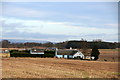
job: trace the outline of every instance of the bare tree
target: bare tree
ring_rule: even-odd
[[[87,56],[89,56],[88,50],[88,46],[87,41],[83,41],[82,44],[81,50],[85,57],[85,60]]]
[[[11,43],[7,40],[3,40],[2,43],[2,47],[5,48],[9,48],[10,44]]]

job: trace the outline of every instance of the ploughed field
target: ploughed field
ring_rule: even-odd
[[[3,58],[2,61],[2,77],[5,78],[118,78],[118,62],[101,61],[91,61],[81,60],[65,59],[49,58],[33,58],[27,57],[29,58]]]
[[[100,61],[104,61],[104,60],[112,62],[118,62],[119,60],[117,59],[120,59],[120,52],[119,54],[120,49],[99,49],[100,53],[99,58]]]

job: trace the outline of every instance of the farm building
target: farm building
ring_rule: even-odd
[[[36,55],[36,57],[54,57],[55,55],[55,51],[47,51],[44,49],[34,49],[36,48],[30,50],[30,52],[31,55]]]
[[[84,56],[80,51],[71,49],[58,49],[57,48],[55,49],[56,48],[52,49],[47,50],[45,49],[31,48],[33,49],[19,50],[14,50],[10,51],[10,56],[13,57],[50,57],[65,58],[70,59],[71,58],[75,58],[84,59]]]
[[[0,53],[9,53],[9,50],[7,49],[3,49],[5,50],[0,50]]]
[[[56,49],[55,56],[58,58],[67,58],[67,59],[71,58],[75,58],[84,59],[84,55],[78,50],[72,50],[60,49]]]
[[[30,54],[44,54],[44,49],[31,49],[30,52]]]
[[[57,49],[53,47],[49,47],[45,49],[47,50],[45,51],[55,51]]]

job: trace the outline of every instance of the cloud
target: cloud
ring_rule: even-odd
[[[37,39],[41,38],[46,39],[60,41],[60,40],[77,39],[85,38],[89,40],[89,39],[93,40],[91,39],[99,38],[107,40],[118,39],[114,36],[117,36],[118,31],[117,28],[117,3],[77,3],[79,2],[67,3],[62,2],[60,3],[28,3],[30,2],[24,3],[11,3],[7,2],[9,3],[3,3],[3,12],[2,10],[3,16],[0,21],[2,22],[3,34],[4,37],[9,37],[14,38],[12,37],[22,38]]]
[[[82,24],[81,26],[88,26],[88,25],[92,27],[92,26],[99,27],[103,25],[103,24],[116,23],[117,23],[117,7],[117,3],[95,3],[97,2],[91,3],[80,3],[76,2],[72,3],[66,3],[62,2],[56,3],[58,2],[52,3],[44,3],[40,2],[36,3],[26,3],[22,2],[24,3],[4,3],[3,6],[3,15],[6,17],[11,17],[25,19],[34,19],[51,21],[56,22],[75,22]]]
[[[27,32],[36,33],[51,34],[70,35],[74,35],[89,34],[104,33],[106,34],[113,33],[116,31],[112,29],[109,29],[109,32],[108,29],[99,28],[95,27],[83,26],[76,27],[75,25],[71,25],[71,23],[67,22],[55,22],[49,21],[33,20],[25,20],[12,18],[6,19],[6,18],[4,19],[7,25],[8,22],[8,25],[11,29],[11,25],[12,26],[17,30],[20,32]],[[7,27],[6,29],[8,29]],[[4,25],[3,26],[4,28]]]
[[[105,26],[116,28],[118,27],[118,24],[105,24]]]
[[[52,12],[48,11],[50,12],[42,10],[37,10],[29,8],[20,7],[11,5],[7,5],[3,6],[4,11],[3,9],[3,12],[2,10],[3,16],[9,16],[16,17],[20,17],[24,18],[22,17],[27,18],[44,18],[51,15],[52,14],[53,15],[56,13]]]
[[[2,27],[3,25],[3,37],[9,37],[14,38],[12,37],[21,38],[38,39],[46,39],[54,41],[60,41],[72,39],[76,39],[77,41],[77,39],[86,38],[88,40],[97,39],[97,38],[101,39],[105,40],[104,39],[108,40],[113,38],[117,40],[117,38],[113,37],[116,36],[117,34],[117,29],[108,28],[110,29],[105,28],[105,29],[103,28],[93,27],[77,25],[77,26],[72,24],[76,24],[75,23],[65,22],[56,22],[50,21],[34,20],[27,20],[12,18],[2,18],[3,23]],[[107,37],[110,36],[112,37]],[[113,36],[111,35],[115,35]]]
[[[90,41],[98,39],[100,39],[104,41],[108,41],[113,42],[117,41],[118,43],[118,34],[110,33],[112,34],[90,34],[77,36],[67,38],[69,39],[67,40],[80,40],[82,38]]]
[[[59,35],[53,34],[55,35],[49,34],[35,33],[23,32],[14,31],[10,32],[5,32],[2,36],[4,37],[2,38],[9,39],[23,39],[27,40],[25,39],[30,40],[40,40],[51,41],[55,42],[60,41],[67,40],[67,38],[72,37],[71,35],[67,36],[69,35]]]

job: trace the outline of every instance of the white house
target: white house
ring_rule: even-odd
[[[75,58],[84,59],[84,55],[78,50],[74,50],[70,49],[71,50],[61,49],[56,49],[55,56],[58,58],[69,58],[67,59],[71,58]]]

